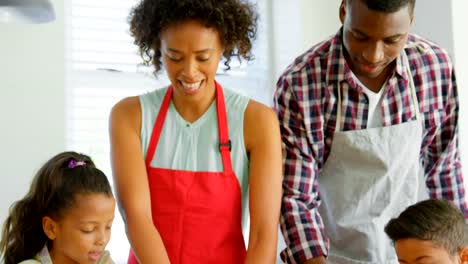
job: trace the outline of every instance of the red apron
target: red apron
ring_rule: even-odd
[[[148,176],[151,199],[152,218],[154,224],[162,238],[167,253],[172,264],[200,263],[207,264],[214,263],[237,264],[244,263],[246,253],[241,224],[241,191],[237,178],[232,169],[230,154],[230,144],[223,90],[216,82],[216,102],[218,120],[219,148],[223,164],[224,172],[201,172],[156,168],[149,166],[154,155],[169,106],[172,94],[172,87],[168,88],[155,124],[151,137],[146,159],[146,165]],[[128,262],[130,264],[138,263],[131,250]]]

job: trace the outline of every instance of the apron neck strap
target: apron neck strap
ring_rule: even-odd
[[[149,145],[147,152],[145,163],[146,163],[146,167],[149,168],[159,141],[160,136],[162,129],[169,107],[173,91],[172,84],[168,89],[162,102],[155,124],[153,128]]]
[[[219,142],[218,147],[222,157],[223,167],[225,172],[232,172],[232,166],[230,153],[231,149],[231,141],[229,137],[226,109],[223,91],[220,85],[215,81],[215,87],[217,115]],[[149,167],[153,158],[158,144],[162,129],[171,101],[173,91],[173,87],[169,86],[162,103],[160,110],[154,125],[145,161],[147,169]]]
[[[218,122],[219,144],[219,149],[221,153],[222,163],[223,161],[223,167],[225,172],[232,172],[232,166],[230,153],[231,149],[231,141],[229,138],[228,124],[227,120],[226,109],[223,90],[219,84],[215,80],[216,92],[216,98],[217,116]]]
[[[340,131],[341,131],[341,101],[342,103],[341,94],[341,83],[339,83],[338,86],[338,94],[337,111],[335,125],[335,132]]]
[[[410,64],[406,52],[404,52],[403,57],[403,58],[405,65],[408,83],[410,90],[413,103],[412,104],[412,110],[414,114],[415,112],[416,118],[416,120],[420,121],[420,112],[419,103],[416,94],[416,90],[412,73],[411,72]]]

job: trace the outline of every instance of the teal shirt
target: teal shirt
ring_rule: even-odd
[[[192,123],[186,121],[179,114],[171,101],[156,150],[151,165],[153,167],[194,171],[223,171],[221,156],[218,147],[219,142],[216,105],[214,101],[205,113],[199,119]],[[228,123],[229,135],[232,144],[231,155],[233,169],[238,179],[242,194],[242,225],[245,238],[248,238],[249,215],[248,208],[248,178],[249,162],[244,143],[244,115],[249,99],[230,90],[223,88],[225,99]],[[154,124],[167,89],[167,87],[139,96],[142,116],[141,135],[141,145],[145,159]]]

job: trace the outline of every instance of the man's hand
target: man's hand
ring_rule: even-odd
[[[307,260],[304,264],[326,264],[326,260],[325,257],[321,256],[322,257],[318,257]]]

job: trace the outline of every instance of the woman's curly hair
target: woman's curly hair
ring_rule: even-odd
[[[162,66],[161,55],[161,32],[167,26],[180,23],[189,20],[195,20],[200,22],[207,27],[215,28],[218,32],[220,37],[221,43],[225,50],[223,56],[226,60],[224,64],[229,70],[229,63],[232,57],[243,58],[250,61],[253,57],[251,53],[252,43],[256,36],[258,16],[253,6],[245,0],[141,0],[141,2],[131,10],[129,17],[130,29],[131,35],[135,38],[134,43],[139,47],[139,51],[146,65],[152,63],[155,67],[155,74],[161,70]]]

